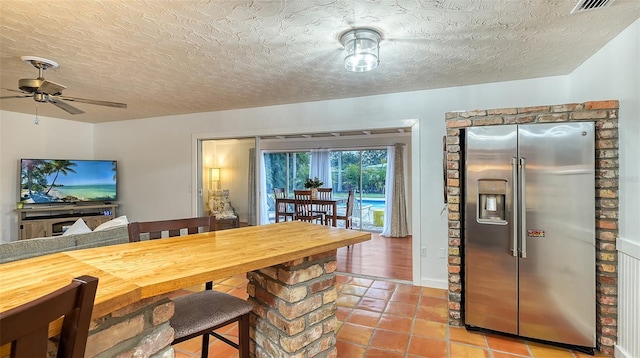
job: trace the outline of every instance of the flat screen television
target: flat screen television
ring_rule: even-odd
[[[117,200],[117,161],[111,160],[67,160],[45,159],[20,159],[20,202],[30,204],[67,203],[98,202],[110,202]]]

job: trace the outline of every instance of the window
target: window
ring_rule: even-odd
[[[353,221],[354,228],[370,231],[382,231],[385,203],[387,149],[366,149],[364,150],[331,150],[330,155],[331,160],[330,167],[333,196],[346,198],[349,190],[353,189],[356,194]],[[288,195],[292,195],[293,190],[303,188],[304,180],[309,177],[311,162],[311,152],[299,151],[295,152],[278,152],[264,153],[265,173],[267,201],[267,211],[270,223],[275,221],[275,201],[273,195],[273,188],[285,188]],[[338,210],[344,210],[345,203]]]
[[[265,176],[266,184],[267,203],[270,222],[274,222],[275,202],[273,195],[273,188],[285,188],[288,195],[292,195],[294,189],[303,188],[304,181],[309,177],[311,152],[280,152],[276,153],[264,153]]]

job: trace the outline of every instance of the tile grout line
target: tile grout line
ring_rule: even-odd
[[[366,275],[362,274],[342,272],[336,271],[336,275],[347,276],[372,280],[375,281],[382,281],[389,282],[406,285],[410,285],[414,286],[412,281],[390,278],[382,277]]]
[[[419,290],[418,299],[415,308],[414,313],[412,318],[412,322],[409,334],[409,338],[407,344],[407,346],[405,352],[405,358],[409,357],[410,348],[414,335],[414,329],[416,322],[418,312],[418,308],[420,305],[422,299],[423,291],[422,289]],[[398,286],[396,286],[396,291],[398,288]]]

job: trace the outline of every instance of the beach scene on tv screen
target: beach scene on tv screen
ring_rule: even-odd
[[[116,199],[116,161],[82,160],[56,160],[22,159],[21,164],[20,200],[25,203],[68,203],[92,201],[112,201]]]

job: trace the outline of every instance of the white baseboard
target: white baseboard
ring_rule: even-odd
[[[446,280],[438,280],[422,278],[420,282],[420,286],[447,290],[448,288],[448,281]]]
[[[622,238],[617,238],[616,243],[616,247],[618,251],[623,253],[629,256],[631,256],[639,260],[640,260],[640,242],[632,241],[628,239]]]
[[[630,355],[618,346],[616,345],[614,348],[614,357],[617,358],[632,358],[631,355]]]

